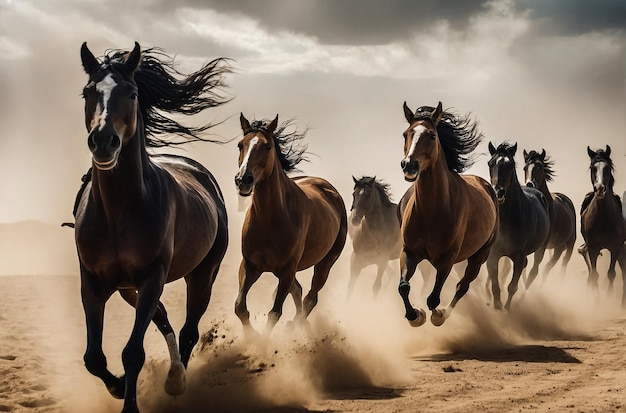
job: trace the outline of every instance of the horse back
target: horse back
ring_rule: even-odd
[[[566,243],[575,236],[576,230],[576,214],[574,205],[570,198],[561,193],[552,193],[551,195],[553,202],[553,216],[550,222],[550,238],[549,247],[553,248]]]

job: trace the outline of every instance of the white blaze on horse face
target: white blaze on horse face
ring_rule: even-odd
[[[248,163],[249,161],[250,155],[253,149],[259,141],[259,138],[255,136],[250,142],[248,146],[248,149],[240,166],[239,175],[239,176],[243,176],[247,170]]]
[[[106,125],[106,119],[108,115],[108,109],[109,101],[111,97],[112,91],[117,85],[112,76],[112,74],[107,74],[100,82],[96,83],[96,90],[102,94],[102,108],[99,104],[96,110],[101,109],[100,115],[99,130],[103,130]]]
[[[532,176],[533,171],[535,167],[535,166],[534,162],[533,164],[529,164],[527,167],[526,176],[526,184],[531,183],[533,179]]]
[[[414,154],[418,140],[421,135],[426,129],[426,127],[422,125],[418,125],[413,128],[413,136],[411,144],[411,146],[408,151],[406,157],[408,159],[410,159]]]
[[[604,180],[604,169],[609,165],[605,162],[598,162],[593,165],[595,172],[595,181],[593,184],[595,189],[605,185]]]

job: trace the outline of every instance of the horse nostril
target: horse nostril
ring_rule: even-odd
[[[121,142],[118,136],[116,135],[112,135],[111,138],[110,146],[112,149],[116,149],[120,147]]]
[[[253,176],[250,174],[246,174],[243,179],[243,183],[246,185],[251,185],[253,182]]]
[[[404,158],[401,162],[401,168],[404,169],[405,169],[407,162]]]
[[[526,183],[526,185],[531,188],[535,188],[535,186],[534,182],[530,181]]]

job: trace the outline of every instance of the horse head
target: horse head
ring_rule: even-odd
[[[403,109],[405,117],[410,126],[403,132],[404,140],[404,157],[401,162],[401,167],[404,173],[405,180],[412,182],[416,180],[420,172],[430,167],[431,165],[439,156],[438,149],[439,151],[437,126],[442,117],[443,111],[441,101],[438,105],[431,113],[419,113],[415,114],[404,101]]]
[[[589,146],[586,149],[591,161],[590,167],[591,175],[591,182],[593,186],[595,196],[599,199],[604,198],[608,189],[612,189],[614,182],[614,178],[612,173],[614,169],[613,163],[610,157],[611,149],[607,144],[605,150],[599,149],[596,151],[591,150]]]
[[[525,149],[523,153],[525,165],[524,166],[525,182],[528,187],[538,188],[546,181],[551,181],[551,171],[547,162],[545,149],[542,149],[541,153],[532,150],[528,153]]]
[[[376,177],[363,177],[358,179],[353,176],[354,185],[353,194],[353,200],[351,208],[352,225],[358,225],[363,217],[364,217],[371,208],[373,199],[373,193],[375,190],[374,186]]]
[[[118,59],[105,59],[105,63],[100,63],[87,47],[85,42],[80,49],[83,68],[89,76],[89,81],[82,91],[85,103],[85,125],[88,132],[88,146],[92,154],[93,163],[97,169],[105,171],[115,169],[122,148],[137,134],[138,98],[138,89],[134,79],[134,74],[138,67],[141,59],[141,50],[139,44],[135,43],[134,49]]]
[[[260,182],[272,173],[275,163],[275,141],[273,138],[273,134],[276,129],[278,121],[278,114],[271,122],[256,121],[251,124],[241,112],[240,121],[244,136],[238,144],[239,152],[239,156],[238,160],[239,170],[235,177],[235,183],[241,196],[250,196],[256,183]]]
[[[511,145],[503,143],[496,148],[490,141],[488,147],[492,158],[488,161],[491,183],[495,191],[499,203],[501,204],[505,201],[505,197],[508,190],[515,178],[515,163],[514,158],[517,148],[517,144]]]

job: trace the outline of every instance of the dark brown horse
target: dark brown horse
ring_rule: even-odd
[[[529,152],[523,150],[525,179],[527,186],[539,189],[543,194],[548,202],[550,221],[550,228],[547,249],[553,249],[553,254],[544,269],[544,280],[550,271],[556,264],[565,250],[565,255],[562,262],[561,270],[564,274],[572,254],[576,238],[576,212],[572,200],[562,193],[550,193],[547,183],[553,180],[554,175],[553,162],[543,149],[540,153],[533,150]],[[533,280],[528,278],[526,285],[529,286]]]
[[[373,288],[373,293],[376,297],[380,290],[384,273],[388,266],[390,261],[399,259],[401,243],[400,228],[400,223],[398,219],[398,210],[399,206],[390,199],[389,185],[373,177],[363,177],[359,179],[353,178],[354,183],[353,198],[348,229],[352,243],[353,249],[350,262],[350,278],[348,288],[348,296],[352,292],[356,280],[363,268],[370,265],[377,265],[377,273]]]
[[[499,202],[499,227],[497,239],[492,248],[487,261],[487,268],[489,279],[491,283],[495,309],[501,309],[499,270],[498,263],[502,257],[509,257],[513,263],[513,272],[511,280],[508,286],[508,296],[505,306],[506,310],[510,308],[512,299],[518,288],[519,281],[522,271],[526,268],[528,254],[534,254],[534,261],[530,273],[530,280],[535,278],[548,242],[550,223],[547,198],[537,189],[526,186],[521,186],[518,180],[514,160],[518,144],[501,143],[496,149],[490,141],[488,146],[491,157],[488,162],[491,182]]]
[[[304,176],[291,178],[286,173],[294,170],[303,157],[306,147],[298,144],[304,134],[284,132],[290,122],[278,126],[278,114],[272,121],[257,121],[250,123],[241,113],[240,120],[244,138],[239,143],[239,170],[234,179],[240,195],[253,197],[242,227],[242,260],[239,271],[239,292],[234,310],[248,332],[254,331],[250,324],[246,300],[249,290],[263,272],[271,272],[279,279],[273,307],[268,315],[266,334],[270,333],[282,314],[283,302],[290,291],[296,304],[296,318],[304,320],[318,302],[318,294],[326,282],[331,268],[339,257],[346,241],[347,229],[347,219],[344,201],[335,188],[323,178]],[[302,288],[296,279],[296,272],[314,266],[314,271],[310,291],[302,301]]]
[[[599,274],[596,267],[598,255],[602,249],[607,249],[610,253],[610,262],[607,276],[609,280],[609,291],[612,291],[614,279],[616,275],[615,264],[619,262],[623,279],[623,287],[622,306],[626,308],[626,222],[622,214],[622,206],[619,197],[613,190],[614,182],[613,172],[614,166],[610,157],[611,149],[607,144],[605,149],[594,151],[587,147],[587,152],[590,159],[590,174],[593,191],[586,196],[581,209],[581,232],[585,242],[583,252],[588,260],[589,270],[588,284],[597,290]]]
[[[482,265],[486,261],[498,231],[498,210],[495,192],[488,182],[474,175],[459,175],[472,161],[470,157],[482,137],[475,124],[467,116],[459,117],[449,112],[444,112],[440,101],[436,108],[420,106],[414,114],[404,102],[404,113],[409,126],[404,133],[404,158],[401,163],[405,179],[414,183],[415,192],[404,214],[401,232],[404,240],[400,257],[401,276],[399,291],[406,309],[406,317],[413,326],[423,325],[426,318],[425,310],[415,310],[409,301],[410,281],[419,262],[426,259],[437,269],[434,287],[427,300],[428,309],[432,311],[431,322],[435,325],[441,325],[450,314],[461,297],[467,293],[470,284],[477,276]],[[464,275],[457,285],[456,293],[447,309],[438,309],[442,288],[454,264],[464,260],[468,262]]]
[[[228,243],[227,218],[223,196],[216,181],[206,168],[191,159],[170,155],[153,156],[147,153],[146,146],[165,146],[169,143],[154,135],[161,133],[173,133],[191,140],[202,140],[198,134],[210,126],[187,127],[165,116],[163,112],[191,114],[225,102],[213,89],[222,85],[223,74],[229,72],[222,59],[216,59],[181,81],[171,62],[161,61],[168,56],[154,49],[143,51],[137,43],[131,52],[114,51],[99,62],[84,43],[81,50],[82,65],[90,78],[83,91],[85,102],[85,124],[88,132],[87,144],[92,154],[92,173],[80,196],[76,211],[75,237],[80,264],[82,300],[86,317],[87,347],[84,359],[87,370],[100,378],[114,397],[124,398],[124,412],[138,411],[136,397],[137,378],[145,360],[143,339],[151,319],[166,339],[171,359],[171,366],[165,386],[167,392],[176,396],[185,390],[185,370],[193,348],[199,337],[198,324],[208,305],[213,284]],[[136,309],[135,320],[130,338],[122,353],[125,376],[117,377],[108,370],[102,344],[105,303],[116,291]],[[165,283],[184,277],[187,284],[187,317],[179,336],[180,354],[165,308],[159,300]]]

